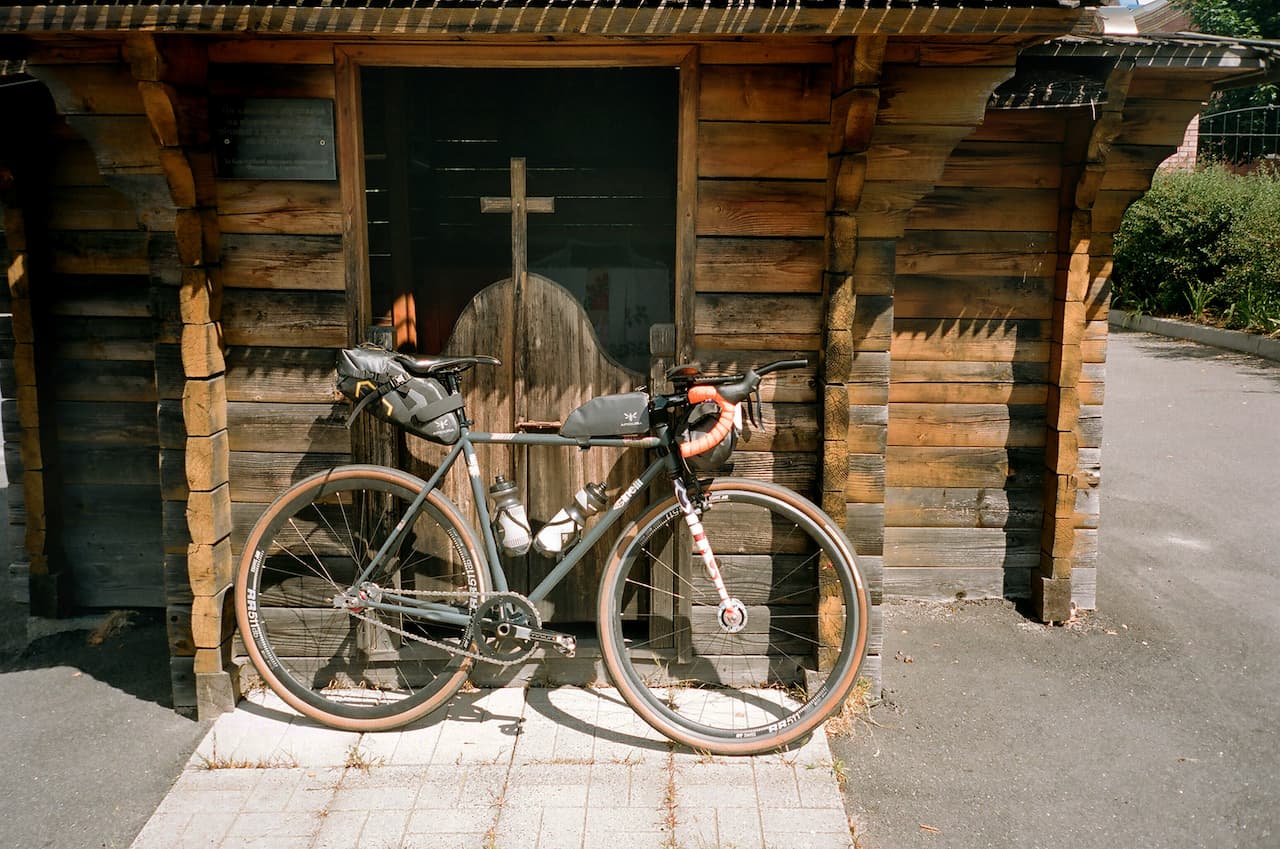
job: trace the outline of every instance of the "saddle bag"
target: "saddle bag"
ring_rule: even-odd
[[[438,379],[411,375],[392,352],[375,346],[363,346],[339,351],[336,367],[339,391],[355,405],[347,425],[366,407],[376,417],[436,443],[451,445],[457,441],[461,432],[461,420],[459,412],[464,404],[460,393],[449,394]]]

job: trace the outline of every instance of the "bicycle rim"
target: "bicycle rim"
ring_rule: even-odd
[[[263,680],[291,706],[326,724],[353,730],[381,730],[411,721],[441,706],[464,682],[472,661],[413,639],[414,635],[463,648],[465,628],[361,608],[353,612],[335,605],[334,599],[346,592],[360,570],[369,563],[425,484],[419,478],[391,469],[355,466],[326,471],[300,482],[274,502],[260,518],[245,547],[236,582],[236,611],[248,654]],[[468,616],[488,586],[478,545],[450,502],[437,492],[432,492],[422,511],[372,581],[384,591],[468,593],[468,597],[436,598]]]
[[[714,481],[702,524],[729,593],[745,613],[745,624],[724,623],[719,592],[695,551],[692,534],[673,497],[651,508],[623,535],[606,569],[599,610],[602,651],[611,674],[623,697],[650,724],[679,743],[720,754],[753,754],[782,748],[806,735],[841,704],[852,688],[866,641],[866,594],[843,535],[811,502],[775,485],[745,480]]]

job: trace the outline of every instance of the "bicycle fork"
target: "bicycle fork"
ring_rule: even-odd
[[[723,576],[707,538],[698,512],[693,505],[683,480],[675,476],[672,481],[676,499],[692,537],[694,553],[700,558],[708,578],[713,582],[720,600],[717,616],[721,628],[727,633],[738,633],[747,626],[747,609],[743,603],[729,594]]]

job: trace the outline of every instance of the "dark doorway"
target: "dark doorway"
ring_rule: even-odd
[[[568,288],[585,308],[605,350],[620,363],[642,373],[648,371],[650,325],[672,321],[675,267],[678,70],[674,68],[610,69],[363,69],[362,76],[370,273],[373,313],[379,323],[394,324],[400,348],[434,354],[446,344],[458,315],[481,288],[511,275],[510,215],[482,213],[481,198],[510,196],[510,159],[526,158],[529,196],[554,198],[554,213],[529,216],[528,268]]]

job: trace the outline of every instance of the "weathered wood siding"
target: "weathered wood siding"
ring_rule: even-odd
[[[1058,245],[1059,193],[1065,122],[1059,114],[1040,112],[992,112],[976,132],[957,146],[936,187],[913,211],[898,247],[886,452],[885,579],[887,594],[919,598],[1027,597],[1031,572],[1039,563],[1048,367]]]
[[[229,441],[233,555],[238,558],[244,539],[263,507],[290,484],[315,471],[350,460],[350,436],[334,388],[334,353],[348,342],[349,312],[344,274],[339,183],[335,182],[236,180],[216,178],[217,223],[221,234],[222,327],[226,352],[227,433]],[[236,61],[236,55],[214,49],[209,70],[210,97],[289,97],[334,99],[333,67],[328,64],[274,65]]]
[[[166,245],[150,240],[146,227],[173,225],[166,212],[155,143],[151,140],[137,87],[126,65],[103,63],[35,69],[52,93],[62,119],[53,130],[47,221],[29,223],[44,228],[52,260],[32,302],[41,338],[36,340],[42,378],[41,413],[51,416],[55,429],[45,434],[46,445],[56,446],[45,462],[57,471],[59,487],[50,506],[59,520],[48,551],[70,570],[74,584],[72,599],[79,607],[160,606],[167,604],[161,552],[161,496],[156,419],[155,339],[153,266],[162,263]]]
[[[750,65],[752,52],[705,51],[698,74],[696,219],[693,320],[694,360],[708,371],[730,371],[772,360],[802,355],[813,363],[808,370],[786,372],[764,382],[764,426],[748,428],[735,455],[735,474],[777,481],[814,498],[817,494],[818,410],[815,382],[824,307],[822,265],[826,202],[826,143],[830,111],[830,48],[815,47],[813,61]]]

